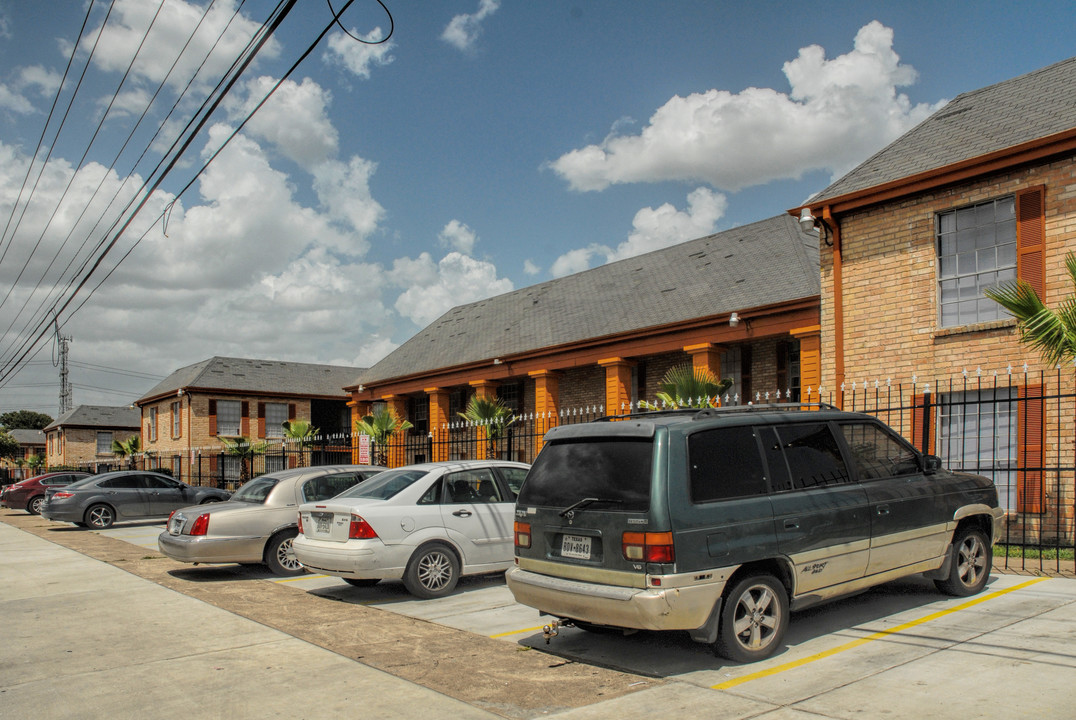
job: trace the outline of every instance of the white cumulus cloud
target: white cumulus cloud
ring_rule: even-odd
[[[426,326],[452,307],[509,292],[515,288],[508,278],[498,278],[496,267],[491,263],[477,260],[457,252],[451,252],[435,264],[429,253],[422,253],[417,259],[403,258],[396,260],[389,275],[393,282],[406,289],[397,299],[394,306],[397,311],[419,326]]]
[[[442,246],[449,247],[465,255],[472,255],[478,238],[472,229],[464,223],[454,219],[444,227],[439,235],[439,240]]]
[[[666,203],[657,208],[644,208],[638,211],[633,220],[633,230],[626,241],[613,248],[600,244],[593,244],[586,247],[570,250],[557,258],[550,269],[554,277],[560,277],[588,269],[594,260],[601,260],[599,264],[624,259],[684,242],[713,233],[719,220],[723,217],[727,208],[727,197],[701,186],[687,196],[688,204],[686,210],[677,210],[672,204]]]
[[[462,51],[466,51],[472,49],[482,29],[483,21],[498,10],[500,4],[499,0],[480,0],[478,12],[471,14],[461,14],[454,16],[441,35],[442,40]]]
[[[382,29],[378,27],[365,35],[360,35],[354,30],[350,31],[367,42],[359,42],[341,31],[330,34],[327,44],[327,49],[322,56],[323,62],[343,68],[352,74],[363,79],[369,79],[373,67],[384,66],[393,62],[394,57],[390,54],[395,45],[391,40],[383,43],[374,44],[383,37]]]
[[[615,130],[600,143],[570,151],[550,164],[576,191],[602,190],[613,184],[667,181],[705,182],[715,188],[733,191],[779,179],[799,178],[805,171],[823,169],[838,176],[929,115],[940,105],[914,105],[896,89],[916,80],[915,69],[901,63],[893,48],[893,31],[875,20],[858,30],[852,51],[828,61],[822,48],[816,45],[800,49],[798,57],[782,66],[792,90],[788,95],[769,88],[748,88],[738,93],[713,89],[683,97],[675,96],[658,109],[638,135],[624,135]]]

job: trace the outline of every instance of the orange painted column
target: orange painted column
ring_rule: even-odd
[[[429,398],[429,431],[432,437],[432,462],[445,461],[449,459],[449,431],[448,427],[449,417],[449,391],[442,388],[424,388]]]
[[[484,380],[472,381],[469,384],[475,391],[476,396],[484,399],[496,397],[496,390],[499,385],[496,381]],[[476,459],[483,460],[488,458],[487,428],[479,426],[476,430]]]
[[[822,399],[819,392],[822,379],[821,352],[821,325],[815,325],[791,330],[790,334],[800,342],[800,376],[801,398],[804,402],[818,402]]]
[[[636,364],[632,361],[616,357],[599,360],[598,365],[606,369],[606,407],[605,411],[606,415],[616,415],[629,412],[632,394],[631,389],[632,369]]]
[[[558,424],[559,400],[559,373],[547,370],[531,371],[527,375],[535,380],[535,428],[536,434],[534,452],[536,457],[543,447],[545,433]]]

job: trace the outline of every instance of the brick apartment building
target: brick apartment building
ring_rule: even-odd
[[[44,429],[46,445],[46,463],[49,468],[77,468],[97,472],[103,472],[118,467],[119,461],[112,451],[112,441],[123,442],[139,434],[140,414],[137,408],[122,406],[101,406],[81,405],[61,415]]]

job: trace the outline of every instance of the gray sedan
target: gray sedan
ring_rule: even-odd
[[[338,465],[289,469],[264,475],[246,483],[235,492],[230,501],[209,507],[189,507],[178,510],[169,519],[165,530],[158,538],[158,545],[162,553],[173,559],[194,564],[233,563],[265,564],[274,573],[280,575],[296,575],[304,572],[292,549],[292,542],[297,533],[298,507],[301,503],[327,500],[381,471],[383,467],[356,465]]]
[[[191,486],[161,474],[142,471],[117,471],[92,476],[61,487],[51,487],[46,490],[45,501],[41,508],[41,516],[50,520],[71,522],[81,527],[106,529],[119,520],[132,520],[167,516],[178,507],[228,500],[230,493],[216,488]]]

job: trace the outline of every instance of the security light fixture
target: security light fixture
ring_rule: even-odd
[[[740,319],[737,313],[733,312],[730,316],[728,321],[730,327],[737,327],[740,321]]]
[[[804,207],[801,211],[799,221],[801,228],[804,232],[813,232],[817,224],[817,220],[812,214],[810,208]]]

